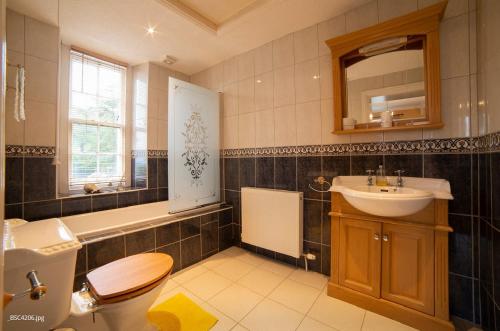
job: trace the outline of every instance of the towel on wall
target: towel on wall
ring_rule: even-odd
[[[183,294],[180,293],[155,306],[148,311],[147,316],[149,321],[162,331],[202,331],[209,330],[217,323],[218,319],[203,309]]]

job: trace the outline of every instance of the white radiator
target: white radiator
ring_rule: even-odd
[[[242,205],[242,241],[253,245],[298,258],[301,256],[303,245],[303,199],[302,192],[298,192],[277,190],[242,187],[241,191]]]

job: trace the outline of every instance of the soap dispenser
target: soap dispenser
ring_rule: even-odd
[[[385,171],[384,170],[383,165],[379,165],[379,167],[377,171],[376,172],[376,185],[379,186],[387,186],[388,184],[387,179],[385,175]]]

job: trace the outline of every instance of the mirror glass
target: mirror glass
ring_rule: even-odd
[[[346,104],[343,116],[343,128],[347,129],[394,126],[427,120],[426,101],[423,37],[403,38],[393,38],[360,48],[342,58],[344,72]]]

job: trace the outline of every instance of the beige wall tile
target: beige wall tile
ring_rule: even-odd
[[[26,56],[26,61],[25,65],[26,69],[25,92],[25,97],[30,100],[35,101],[57,104],[57,63],[52,62],[35,57],[30,56]]]
[[[464,14],[468,11],[468,0],[449,0],[444,14],[444,19]],[[418,0],[418,4],[419,10],[426,7],[437,3],[443,0]],[[477,0],[473,0],[470,2],[474,2]]]
[[[469,13],[469,66],[470,74],[476,74],[477,72],[477,17],[477,13],[474,11]]]
[[[318,35],[317,24],[294,33],[293,35],[294,45],[294,51],[295,63],[298,63],[318,57]]]
[[[378,23],[378,14],[377,1],[375,0],[364,5],[356,8],[346,14],[346,32],[352,32]]]
[[[169,69],[162,66],[159,66],[159,84],[158,88],[164,91],[168,91],[168,85],[169,79],[170,77],[174,77],[176,76],[174,71]]]
[[[238,113],[241,114],[253,112],[255,111],[255,106],[254,101],[255,93],[254,78],[248,78],[239,82],[238,83]]]
[[[25,16],[11,10],[7,9],[6,14],[6,35],[7,47],[10,52],[10,50],[24,53],[25,49],[25,42],[24,38],[25,32]]]
[[[24,54],[16,51],[8,50],[7,53],[7,58],[10,64],[15,65],[24,65]],[[6,71],[6,78],[7,86],[10,87],[15,88],[16,84],[16,80],[17,68],[12,66],[7,66]]]
[[[160,150],[167,150],[168,148],[168,123],[166,120],[162,120],[158,119],[157,122],[157,148]]]
[[[380,22],[384,21],[404,15],[417,10],[418,8],[417,0],[400,0],[396,1],[390,0],[378,0],[378,4],[379,20]]]
[[[296,103],[301,103],[320,99],[320,90],[319,67],[319,62],[317,58],[315,59],[300,63],[295,65],[295,87]]]
[[[442,120],[445,126],[441,129],[431,130],[424,131],[424,139],[435,138],[466,137],[470,136],[470,100],[469,79],[468,75],[463,77],[460,77],[442,80],[441,85],[441,106]]]
[[[148,89],[148,117],[154,118],[156,119],[158,118],[159,110],[159,94],[162,92],[156,88],[150,87]]]
[[[272,108],[268,110],[256,112],[256,147],[273,147],[275,144],[274,140],[275,138],[275,134],[274,130],[275,126],[274,117],[274,112]]]
[[[471,119],[470,123],[471,129],[471,135],[474,136],[478,136],[479,132],[478,113],[478,104],[477,106],[478,100],[477,96],[478,94],[477,79],[477,75],[473,74],[475,75],[470,75],[470,107]]]
[[[332,133],[334,127],[333,122],[334,124],[333,103],[333,99],[327,99],[325,100],[321,100],[321,142],[323,145],[330,144],[343,144],[350,143],[350,135],[340,135]]]
[[[167,120],[168,118],[168,91],[164,90],[159,90],[157,91],[158,103],[158,109],[157,118],[163,120]]]
[[[314,101],[296,105],[297,136],[297,145],[316,145],[321,144],[321,139],[322,135],[321,130],[321,116],[320,101]]]
[[[297,126],[295,110],[295,105],[288,105],[290,106],[280,107],[274,109],[275,123],[275,146],[293,146],[297,145]]]
[[[157,120],[156,118],[148,117],[147,130],[147,142],[148,150],[154,150],[158,149],[158,125]]]
[[[407,141],[422,140],[423,138],[423,130],[421,129],[416,129],[418,130],[400,131],[392,131],[384,132],[384,141],[388,142],[395,141]]]
[[[237,59],[238,58],[234,57],[232,58],[227,60],[223,62],[224,74],[224,85],[228,85],[232,83],[237,81],[238,71]]]
[[[294,66],[287,67],[281,68],[274,70],[274,101],[275,107],[279,107],[296,103],[295,102],[295,94],[294,71]]]
[[[255,117],[256,117],[255,113],[248,113],[246,114],[240,114],[238,117],[238,144],[239,148],[254,148],[256,140],[256,126]]]
[[[224,81],[224,68],[223,63],[220,63],[211,68],[209,75],[210,77],[210,85],[212,90],[217,92],[221,92],[223,91]]]
[[[327,55],[319,58],[320,76],[320,93],[321,99],[329,99],[333,97],[333,83],[332,64],[331,55]]]
[[[383,140],[383,133],[377,133],[379,132],[375,133],[362,133],[352,134],[351,137],[351,143],[358,143],[377,142],[382,142]]]
[[[237,56],[238,74],[238,80],[241,80],[249,78],[254,76],[254,51],[250,51],[248,52],[247,52]]]
[[[15,93],[14,90],[9,89],[6,91],[5,106],[5,143],[11,145],[24,145],[25,131],[25,121],[16,121],[14,117],[14,97]]]
[[[254,67],[256,75],[270,71],[273,69],[273,44],[274,43],[270,42],[262,46],[255,49],[254,60],[255,60]]]
[[[293,34],[289,34],[281,38],[273,41],[273,66],[275,69],[291,65],[294,63],[294,53]]]
[[[258,111],[273,108],[274,102],[274,77],[273,72],[267,72],[267,73],[259,75],[255,77],[255,109]]]
[[[325,41],[335,37],[340,36],[346,33],[346,19],[345,15],[340,15],[326,21],[324,21],[318,24],[318,52],[320,56],[323,55],[330,54],[330,48],[326,45]]]
[[[448,78],[461,76],[469,74],[469,40],[468,36],[469,28],[467,15],[462,15],[443,21],[440,26],[441,74],[441,78]]]
[[[26,16],[25,30],[26,28],[25,48],[26,54],[38,57],[54,62],[58,62],[59,46],[59,28],[49,25]]]
[[[238,115],[234,116],[230,116],[223,119],[223,146],[227,149],[231,149],[238,148]]]
[[[497,67],[488,72],[485,83],[486,83],[486,99],[488,122],[488,133],[492,133],[500,131],[500,95],[499,91],[500,81],[500,68]],[[500,60],[497,59],[497,66],[499,62],[500,64]]]
[[[224,87],[223,99],[224,107],[224,111],[223,113],[224,117],[237,115],[238,113],[238,85],[237,83],[233,83]]]
[[[56,104],[52,104],[27,100],[26,99],[25,110],[26,114],[25,129],[25,136],[24,140],[26,145],[55,146],[56,142]]]

